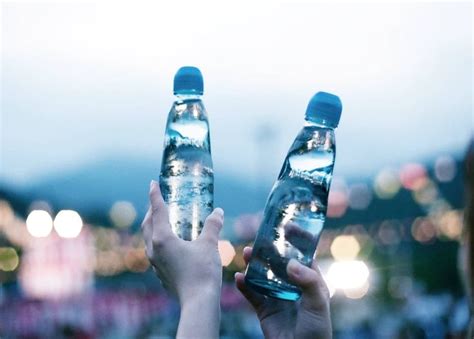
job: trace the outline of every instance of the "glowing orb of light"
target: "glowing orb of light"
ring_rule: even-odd
[[[28,216],[26,222],[26,226],[29,233],[34,237],[42,238],[48,236],[52,230],[53,226],[53,222],[51,217],[49,213],[43,210],[32,210]]]
[[[63,238],[73,238],[77,237],[80,233],[83,226],[83,222],[80,216],[76,211],[70,210],[61,210],[56,216],[54,220],[54,227],[59,236]]]
[[[331,245],[330,249],[331,253],[336,260],[350,260],[355,259],[360,250],[360,245],[358,241],[355,236],[351,235],[340,235],[335,238]]]
[[[222,263],[222,266],[228,266],[232,261],[236,253],[234,248],[230,242],[231,241],[225,240],[219,240],[218,244],[218,248]]]

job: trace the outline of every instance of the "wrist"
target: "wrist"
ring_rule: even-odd
[[[202,338],[219,338],[220,316],[220,288],[218,293],[211,291],[205,291],[201,290],[193,296],[180,300],[181,307],[180,318],[177,335],[177,338],[187,338],[191,337]]]
[[[181,307],[180,318],[176,338],[219,338],[220,318],[220,299],[218,294],[214,292],[210,293],[201,291],[202,292],[192,297],[187,298],[181,302]]]
[[[178,297],[180,305],[182,309],[187,308],[191,308],[198,307],[204,305],[220,305],[221,286],[214,286],[204,287],[200,286],[200,287],[193,289],[189,289],[184,293],[180,293]]]

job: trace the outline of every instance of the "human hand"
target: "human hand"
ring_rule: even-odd
[[[267,297],[253,290],[245,284],[245,278],[243,273],[236,273],[235,278],[237,287],[251,304],[255,310],[260,321],[262,330],[266,338],[332,338],[332,330],[329,305],[329,291],[317,266],[314,260],[311,268],[304,266],[295,259],[291,259],[288,264],[286,269],[289,280],[300,288],[302,292],[301,299],[295,302],[280,300]],[[252,253],[252,247],[246,247],[244,250],[244,259],[247,265]]]
[[[181,306],[181,314],[177,337],[218,337],[220,314],[220,297],[222,282],[222,267],[218,247],[219,233],[223,225],[224,213],[222,209],[216,208],[207,218],[201,233],[195,241],[186,241],[179,238],[172,232],[169,220],[168,209],[162,197],[158,184],[153,180],[150,185],[150,201],[151,205],[142,224],[142,228],[146,246],[146,252],[149,259],[164,287],[177,296]]]

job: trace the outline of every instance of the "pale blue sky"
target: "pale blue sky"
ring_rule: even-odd
[[[342,98],[344,108],[337,136],[338,152],[336,174],[351,175],[372,174],[383,167],[463,150],[472,132],[472,7],[471,3],[451,4],[317,4],[213,5],[206,2],[186,7],[181,3],[171,6],[151,5],[80,4],[71,2],[64,4],[2,4],[2,62],[1,179],[13,183],[26,184],[57,173],[84,166],[104,157],[117,156],[160,160],[165,122],[173,97],[171,92],[174,72],[183,64],[201,67],[205,81],[204,101],[210,115],[212,148],[216,171],[256,178],[263,171],[274,177],[278,173],[285,154],[302,123],[307,102],[315,92],[322,90],[337,94]],[[258,150],[256,133],[262,125],[270,125],[275,132],[261,143],[268,150]]]

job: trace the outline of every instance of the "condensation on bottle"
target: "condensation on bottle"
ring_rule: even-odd
[[[179,69],[174,78],[174,92],[176,99],[169,113],[166,126],[164,148],[160,176],[160,188],[164,199],[168,206],[171,228],[176,235],[185,240],[195,240],[201,232],[206,217],[213,211],[213,200],[214,182],[213,167],[211,155],[210,138],[208,116],[201,98],[203,94],[203,78],[199,68],[187,66]]]
[[[297,300],[302,292],[289,281],[286,271],[286,267],[290,259],[295,259],[307,266],[311,265],[325,221],[328,202],[328,197],[335,159],[336,150],[334,130],[338,125],[343,106],[338,96],[324,92],[317,92],[310,101],[306,113],[304,126],[295,139],[285,159],[283,166],[266,202],[263,219],[256,236],[251,259],[247,268],[245,278],[247,284],[256,291],[268,296],[286,300]]]

